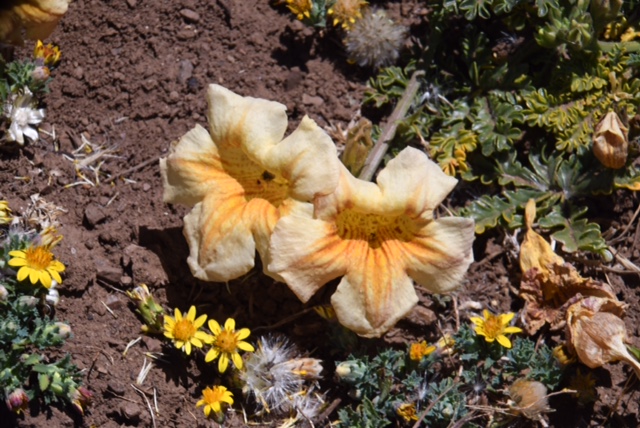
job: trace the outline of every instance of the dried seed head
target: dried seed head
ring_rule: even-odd
[[[591,368],[596,368],[608,363],[622,360],[630,364],[640,378],[640,364],[629,352],[625,344],[627,340],[627,334],[624,322],[621,318],[624,312],[623,304],[612,299],[595,297],[588,297],[572,305],[567,312],[567,323],[570,342],[582,363]]]
[[[541,382],[528,380],[524,378],[519,378],[509,388],[508,392],[511,398],[509,403],[512,414],[534,420],[540,420],[544,414],[553,411],[548,405],[547,389]]]
[[[344,41],[349,58],[360,66],[370,66],[377,68],[393,64],[397,60],[406,36],[406,28],[396,24],[389,18],[384,10],[374,10],[368,9],[363,13],[363,17],[356,22],[348,33]]]
[[[614,169],[619,169],[625,166],[628,153],[628,128],[623,124],[618,115],[614,112],[608,112],[596,127],[593,138],[593,151],[595,156],[604,166]]]

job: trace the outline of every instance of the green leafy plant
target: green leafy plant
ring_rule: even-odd
[[[55,319],[55,305],[58,301],[57,282],[49,276],[49,286],[43,285],[40,273],[34,285],[29,274],[38,270],[30,267],[28,252],[35,247],[44,256],[50,255],[49,248],[42,245],[43,236],[34,230],[23,228],[20,224],[7,225],[8,221],[0,227],[0,368],[0,393],[11,410],[20,413],[27,408],[29,401],[39,398],[46,405],[54,403],[69,404],[82,414],[91,401],[92,393],[82,386],[82,373],[71,361],[70,355],[66,355],[59,359],[54,359],[52,349],[60,347],[71,334],[71,329],[69,325]],[[26,266],[29,270],[26,279],[19,280],[9,262],[16,257],[16,252],[25,254]],[[3,210],[3,219],[7,220],[9,211],[6,203],[0,200],[0,206]],[[55,277],[61,265],[57,265],[52,262],[48,267],[55,272],[50,276]]]

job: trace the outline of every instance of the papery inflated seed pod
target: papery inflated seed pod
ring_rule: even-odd
[[[547,388],[541,382],[529,380],[524,378],[517,379],[509,388],[508,392],[511,399],[509,403],[511,413],[517,416],[521,416],[533,420],[540,420],[544,414],[552,411],[548,404]]]
[[[604,166],[614,169],[619,169],[625,166],[628,153],[628,129],[622,122],[616,112],[608,112],[595,128],[593,139],[593,151],[595,156]]]

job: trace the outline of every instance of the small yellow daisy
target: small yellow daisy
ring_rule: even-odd
[[[512,345],[510,340],[506,336],[506,334],[519,333],[523,330],[517,327],[509,326],[509,324],[516,314],[512,313],[494,315],[485,309],[483,312],[483,318],[477,317],[471,317],[470,319],[475,325],[474,329],[477,335],[484,336],[486,341],[490,343],[497,340],[500,345],[506,348],[511,348]]]
[[[333,25],[335,26],[341,24],[342,28],[349,31],[358,19],[362,18],[362,8],[368,4],[367,1],[361,0],[338,0],[328,9],[327,14],[333,16]]]
[[[204,413],[207,418],[210,418],[212,412],[219,416],[223,410],[223,405],[233,405],[233,394],[223,386],[215,386],[212,388],[208,387],[203,390],[203,398],[196,403],[196,407],[204,406]]]
[[[291,12],[295,15],[297,19],[301,21],[312,16],[310,14],[313,6],[311,0],[286,0],[287,6]]]
[[[427,345],[425,341],[420,342],[411,344],[409,354],[411,361],[421,361],[425,357],[437,350],[437,347],[433,345]]]
[[[235,332],[235,320],[231,318],[226,320],[223,330],[218,322],[214,320],[210,320],[208,324],[209,328],[213,334],[212,348],[207,353],[205,357],[205,362],[210,362],[219,357],[218,367],[220,374],[226,370],[230,359],[236,368],[242,369],[243,361],[237,349],[252,353],[255,349],[252,345],[244,341],[250,334],[250,330],[246,327]]]
[[[192,345],[199,348],[203,347],[204,343],[209,343],[213,338],[203,331],[199,331],[206,321],[207,315],[202,315],[196,319],[196,310],[195,306],[191,306],[185,318],[177,307],[174,312],[175,317],[164,316],[164,336],[172,340],[176,347],[180,349],[188,355],[191,353]]]
[[[22,281],[29,277],[30,282],[34,285],[39,282],[48,290],[51,286],[54,279],[59,285],[62,281],[60,274],[65,270],[65,266],[60,262],[55,260],[48,246],[33,246],[23,250],[18,250],[10,251],[9,254],[12,258],[8,262],[9,266],[15,267],[19,267],[17,274],[17,280]]]

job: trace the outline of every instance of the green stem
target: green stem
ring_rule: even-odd
[[[424,75],[424,71],[418,70],[413,73],[402,96],[391,115],[389,117],[384,127],[378,140],[369,154],[365,162],[363,169],[358,178],[370,182],[388,149],[391,142],[395,135],[398,124],[405,116],[412,104],[420,85],[418,78]]]

